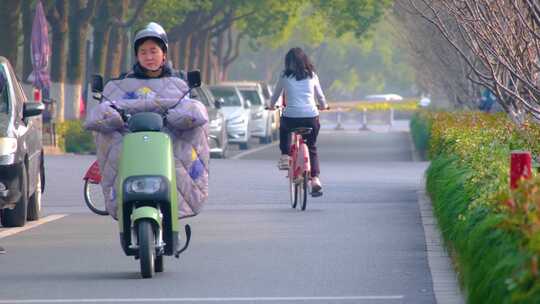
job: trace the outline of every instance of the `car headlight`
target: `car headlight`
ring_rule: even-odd
[[[252,116],[253,119],[259,119],[263,117],[263,112],[255,112],[257,113],[253,113]]]
[[[231,118],[229,121],[230,124],[243,124],[245,121],[243,117],[241,116],[236,116],[238,117]]]
[[[16,152],[17,150],[17,141],[15,138],[3,137],[5,138],[0,138],[0,156],[3,156],[12,154]]]
[[[163,182],[162,178],[156,177],[141,177],[137,178],[133,178],[125,183],[125,191],[128,193],[136,193],[149,194],[153,194],[157,192],[162,188]]]

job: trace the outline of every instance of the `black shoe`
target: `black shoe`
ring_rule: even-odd
[[[0,254],[5,254],[7,252],[4,248],[0,246]]]
[[[323,195],[323,194],[322,190],[318,190],[320,191],[312,191],[311,194],[312,197],[319,197]]]

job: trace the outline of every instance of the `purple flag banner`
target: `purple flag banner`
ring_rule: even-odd
[[[33,69],[32,74],[29,76],[29,80],[33,82],[34,87],[41,89],[49,88],[50,84],[50,78],[48,68],[50,49],[48,35],[48,25],[41,1],[37,1],[36,10],[32,28],[31,43],[31,54]]]

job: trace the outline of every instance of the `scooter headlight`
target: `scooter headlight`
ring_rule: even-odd
[[[156,177],[141,177],[139,178],[135,178],[126,183],[126,192],[130,193],[153,194],[157,192],[162,188],[163,182],[162,178]]]

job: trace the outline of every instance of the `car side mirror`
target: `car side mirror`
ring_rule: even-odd
[[[103,85],[103,78],[101,75],[95,74],[96,75],[92,75],[91,84],[91,89],[93,94],[93,98],[96,100],[100,101],[102,99]]]
[[[189,88],[193,88],[200,87],[201,85],[201,74],[199,70],[188,71],[187,76],[188,84]]]
[[[246,109],[251,108],[252,105],[250,100],[245,100],[245,106],[244,106]]]
[[[42,114],[45,108],[45,104],[38,102],[27,102],[23,104],[23,118],[25,118],[40,115]]]
[[[216,99],[214,103],[216,108],[219,109],[222,107],[225,102],[223,98],[221,97],[217,99]]]

